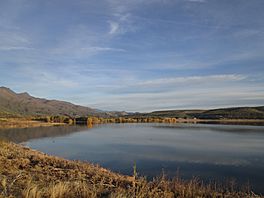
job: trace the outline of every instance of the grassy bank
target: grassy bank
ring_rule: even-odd
[[[53,123],[49,122],[35,121],[30,119],[24,118],[0,118],[0,129],[17,128],[21,128],[36,127],[47,126],[51,126],[62,125],[66,123]]]
[[[260,197],[249,191],[245,192],[235,192],[233,186],[223,188],[216,185],[204,185],[199,181],[194,179],[190,181],[183,181],[178,178],[171,180],[166,180],[163,176],[150,182],[142,178],[138,178],[136,176],[126,176],[118,174],[97,166],[87,163],[67,160],[47,155],[13,143],[1,141],[0,144],[0,197],[79,197],[160,197],[240,197]]]

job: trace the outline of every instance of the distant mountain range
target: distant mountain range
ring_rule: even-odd
[[[254,107],[243,107],[227,108],[207,110],[176,110],[156,111],[148,113],[131,113],[115,111],[103,111],[96,109],[91,108],[73,104],[68,102],[56,100],[49,100],[41,98],[32,97],[27,93],[16,93],[10,89],[5,87],[0,87],[0,117],[27,116],[36,116],[55,115],[76,117],[87,116],[114,117],[124,116],[129,117],[166,117],[187,118],[210,119],[264,119],[264,106]]]
[[[107,112],[91,108],[73,104],[68,102],[56,100],[49,100],[30,96],[28,93],[16,93],[10,89],[5,87],[0,87],[0,116],[4,117],[21,116],[37,116],[52,115],[56,115],[76,117],[92,115],[93,116],[114,116],[125,115],[125,112]]]

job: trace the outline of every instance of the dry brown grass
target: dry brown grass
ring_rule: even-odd
[[[51,123],[38,121],[34,121],[29,119],[23,118],[0,118],[0,129],[15,128],[23,128],[34,127],[47,126],[64,125],[64,123]]]
[[[215,187],[215,185],[204,185],[199,180],[195,179],[188,181],[183,181],[178,178],[172,180],[168,180],[163,177],[157,178],[150,182],[143,178],[134,177],[117,174],[98,166],[87,163],[67,160],[51,156],[11,143],[0,141],[0,197],[15,197],[36,198],[43,197],[62,198],[67,197],[71,198],[78,197],[88,198],[99,197],[120,198],[129,197],[146,198],[151,197],[156,198],[169,197],[226,197],[224,198],[233,197],[260,197],[251,192],[236,192],[232,189]]]

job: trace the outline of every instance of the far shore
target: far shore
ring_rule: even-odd
[[[0,118],[0,129],[18,128],[24,128],[39,127],[54,126],[65,125],[65,123],[54,123],[48,122],[36,121],[24,118]]]
[[[119,118],[112,119],[114,118],[106,119],[102,118],[103,121],[98,121],[97,117],[95,123],[93,118],[92,123],[87,123],[90,124],[95,124],[116,123],[192,123],[213,124],[223,124],[244,125],[258,125],[263,126],[264,124],[264,119],[188,119],[180,118],[172,120],[171,118],[163,118],[163,120],[156,121],[154,120],[149,121],[145,119],[143,120],[145,121],[135,121],[136,118],[122,118],[122,122],[117,122],[112,120],[115,120]],[[34,120],[27,118],[0,118],[0,129],[21,128],[45,127],[56,126],[69,125],[73,125],[68,123],[60,122],[49,122]],[[82,123],[81,121],[81,124],[86,124],[86,120]],[[108,121],[111,120],[111,122]]]

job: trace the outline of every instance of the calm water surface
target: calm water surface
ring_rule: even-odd
[[[65,127],[47,127],[28,129],[13,129],[0,131],[0,138],[8,139],[18,143],[22,143],[30,147],[44,152],[50,154],[70,159],[85,160],[91,162],[100,164],[102,166],[118,172],[131,175],[133,171],[133,164],[136,163],[139,174],[150,178],[161,174],[162,170],[170,177],[176,175],[178,169],[182,178],[188,179],[195,176],[207,182],[213,181],[224,182],[231,179],[235,179],[240,185],[250,183],[254,190],[260,193],[264,193],[264,126],[218,125],[194,124],[108,124],[106,125],[100,125],[90,129],[81,126]]]

